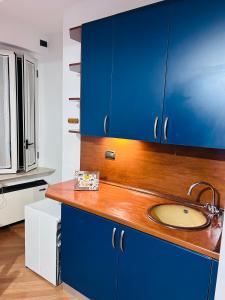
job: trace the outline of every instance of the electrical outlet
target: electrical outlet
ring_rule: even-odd
[[[115,160],[116,156],[116,152],[114,151],[109,150],[105,152],[105,158],[108,159]]]

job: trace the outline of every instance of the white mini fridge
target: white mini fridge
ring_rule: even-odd
[[[61,283],[60,260],[61,238],[61,204],[53,200],[45,199],[32,204],[26,205],[25,210],[25,266],[38,274],[47,280],[55,286]]]

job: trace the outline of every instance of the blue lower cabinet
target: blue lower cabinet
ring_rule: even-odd
[[[214,300],[215,298],[215,293],[216,285],[218,270],[218,261],[214,260],[212,262],[212,267],[211,278],[209,294],[209,300]]]
[[[123,242],[124,251],[120,253],[119,257],[118,276],[118,299],[141,300],[208,300],[208,288],[210,280],[211,270],[211,259],[162,240],[126,227],[125,230]]]
[[[66,205],[62,205],[62,280],[64,282],[92,300],[115,300],[116,284],[116,270],[117,266],[116,262],[117,256],[117,251],[112,246],[112,233],[114,226],[113,222],[104,219]]]
[[[124,300],[214,300],[218,263],[210,258],[196,253],[128,227],[113,222],[97,216],[63,204],[62,207],[62,280],[66,283],[92,300],[109,300],[113,299]]]

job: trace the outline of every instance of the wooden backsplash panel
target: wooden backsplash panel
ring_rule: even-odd
[[[165,145],[156,144],[139,141],[105,138],[82,137],[81,142],[81,170],[96,170],[100,171],[100,179],[112,182],[130,186],[137,188],[149,190],[184,198],[188,200],[194,200],[201,195],[201,199],[206,201],[211,199],[210,191],[206,191],[201,194],[203,187],[196,189],[191,198],[187,196],[187,190],[192,183],[203,180],[209,182],[215,186],[219,193],[219,199],[221,208],[225,206],[225,151],[221,150],[207,149]],[[105,159],[105,150],[112,150],[116,151],[116,160],[111,160]]]

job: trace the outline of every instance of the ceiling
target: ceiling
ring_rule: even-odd
[[[60,31],[62,28],[63,13],[65,9],[83,0],[0,0],[0,17],[3,16],[9,18],[13,18],[18,20],[25,24],[28,24],[33,26],[42,32],[48,34]]]
[[[86,12],[86,8],[88,11],[89,5],[93,8],[93,2],[98,4],[96,6],[94,3],[95,10],[99,10],[102,11],[101,7],[103,6],[104,10],[114,13],[118,11],[122,11],[136,7],[160,1],[161,0],[93,0],[27,0],[0,0],[0,17],[11,18],[20,22],[28,26],[32,26],[41,32],[47,35],[53,33],[60,32],[62,29],[64,11],[76,6],[78,10],[80,6],[85,8],[82,13]],[[70,10],[74,12],[74,9]]]

